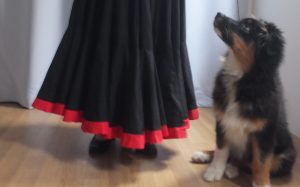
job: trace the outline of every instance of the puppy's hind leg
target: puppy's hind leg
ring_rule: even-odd
[[[239,176],[239,171],[238,167],[237,167],[230,163],[228,163],[225,170],[225,174],[227,178],[231,179],[235,178]]]
[[[273,153],[262,153],[262,151],[259,146],[256,140],[253,140],[252,143],[252,155],[253,159],[252,163],[252,167],[253,179],[254,179],[253,183],[253,187],[271,187],[270,180],[270,173],[272,165],[273,159]]]

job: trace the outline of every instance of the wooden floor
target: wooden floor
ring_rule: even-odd
[[[158,146],[159,153],[157,157],[152,159],[143,158],[131,153],[122,151],[116,144],[111,151],[96,158],[90,157],[87,152],[89,143],[91,136],[81,132],[78,124],[70,124],[62,123],[60,117],[33,110],[26,110],[10,104],[0,104],[0,187],[118,187],[204,187],[208,186],[217,187],[235,187],[239,186],[250,187],[251,180],[249,176],[242,176],[232,181],[224,179],[220,182],[214,183],[207,183],[203,181],[201,175],[207,165],[199,165],[190,163],[190,157],[193,152],[197,150],[207,150],[215,148],[214,137],[214,118],[210,109],[201,109],[200,120],[192,122],[189,132],[189,138],[182,140],[169,140]],[[273,180],[273,186],[292,186],[296,187],[300,186],[300,167],[299,157],[292,177],[288,178]],[[300,141],[296,140],[298,151],[299,149]]]

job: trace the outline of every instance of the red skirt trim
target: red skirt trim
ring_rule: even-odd
[[[83,118],[83,111],[78,111],[66,109],[64,104],[54,103],[37,98],[34,102],[32,106],[37,109],[47,112],[56,114],[64,116],[63,121],[68,122],[81,122],[82,124],[81,128],[84,132],[94,134],[100,135],[106,139],[120,138],[121,146],[127,148],[140,149],[144,148],[145,143],[156,144],[161,142],[165,139],[186,138],[187,136],[186,129],[188,129],[190,125],[189,120],[194,120],[199,118],[199,113],[198,109],[194,109],[189,112],[189,118],[184,120],[183,121],[185,126],[173,128],[168,127],[166,124],[162,125],[160,130],[152,131],[148,130],[143,134],[132,134],[123,132],[122,126],[116,127],[110,127],[109,125],[110,123],[106,121],[99,122],[95,121],[89,121]]]

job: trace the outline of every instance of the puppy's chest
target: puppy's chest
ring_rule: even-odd
[[[235,76],[229,75],[223,77],[223,83],[226,89],[226,96],[227,104],[224,111],[222,115],[218,116],[217,117],[221,123],[224,133],[226,141],[229,145],[237,150],[242,153],[246,150],[247,145],[249,137],[249,134],[254,131],[253,126],[250,121],[244,118],[240,115],[240,108],[241,103],[237,102],[236,99],[236,89],[237,91],[236,85],[237,79]]]

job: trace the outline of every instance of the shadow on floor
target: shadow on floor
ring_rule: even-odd
[[[119,142],[117,140],[110,151],[101,155],[91,157],[88,153],[88,146],[92,136],[87,135],[81,132],[80,128],[73,128],[75,125],[68,126],[71,124],[55,125],[28,125],[8,126],[0,128],[0,154],[3,154],[11,148],[17,145],[25,146],[25,151],[27,152],[40,151],[45,154],[45,159],[52,157],[56,158],[58,161],[76,164],[77,160],[83,161],[96,168],[103,171],[115,171],[116,168],[128,168],[126,167],[134,168],[132,173],[129,173],[133,179],[137,173],[142,171],[142,172],[162,170],[168,166],[167,161],[171,159],[171,157],[175,155],[175,152],[161,145],[158,146],[158,153],[157,157],[152,159],[140,157],[134,153],[122,150],[119,146]]]

